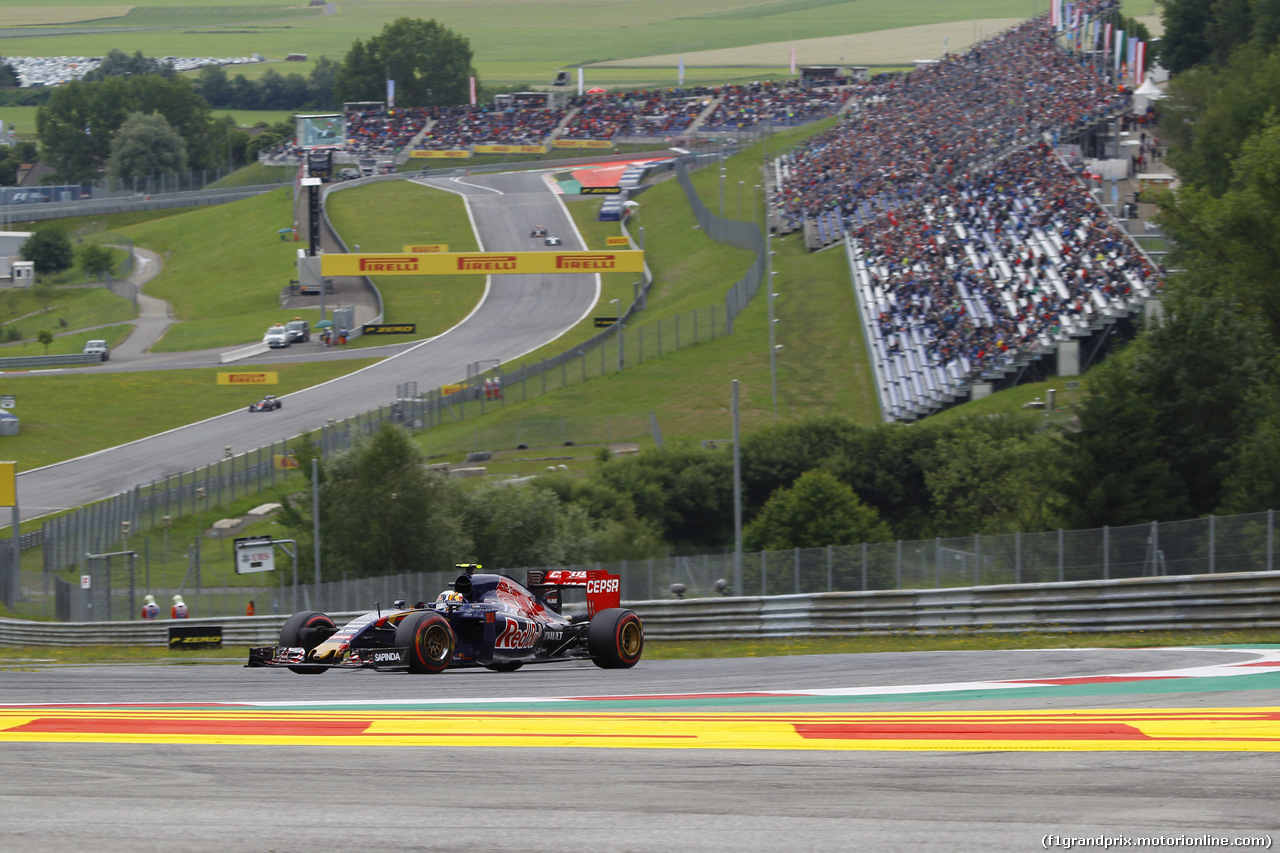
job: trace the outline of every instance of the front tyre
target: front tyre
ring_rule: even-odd
[[[644,639],[642,623],[637,614],[627,609],[609,608],[595,614],[588,626],[588,649],[593,662],[600,668],[631,668],[641,659]]]
[[[331,618],[323,613],[314,611],[301,611],[290,616],[280,630],[279,645],[285,647],[301,647],[308,653],[337,631],[336,625]],[[289,670],[301,674],[319,674],[327,671],[328,667],[318,666],[290,665]]]
[[[430,611],[414,612],[405,617],[396,628],[395,646],[409,648],[409,672],[414,673],[437,673],[443,671],[452,660],[455,644],[454,633],[446,618],[438,613]]]

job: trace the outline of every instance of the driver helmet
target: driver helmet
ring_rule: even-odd
[[[445,590],[440,593],[437,598],[438,603],[461,603],[465,600],[461,593],[453,590]]]
[[[144,598],[144,604],[156,604],[155,599],[153,595],[148,594]]]
[[[172,603],[176,605],[180,605],[184,604],[183,597],[180,595],[174,595],[172,598]]]

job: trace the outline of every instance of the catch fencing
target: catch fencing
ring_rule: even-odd
[[[1154,631],[1236,631],[1280,628],[1280,572],[1246,573],[919,590],[830,593],[766,597],[724,597],[677,600],[623,600],[623,605],[640,615],[648,639],[672,641],[839,637],[909,634],[917,635],[1035,633],[1055,634]],[[181,621],[83,622],[55,624],[0,618],[0,647],[116,645],[165,646],[169,626],[219,627],[226,646],[274,646],[289,611],[257,616],[195,617]],[[336,598],[328,611],[339,625],[378,604],[388,607],[397,595],[412,603],[432,598],[407,594],[412,587],[387,579],[373,579],[364,601],[354,608]],[[435,589],[425,575],[418,589]]]
[[[1275,513],[1270,512],[1098,529],[932,539],[744,553],[741,589],[735,590],[734,554],[729,553],[531,568],[584,570],[601,569],[620,575],[623,598],[633,601],[711,597],[733,593],[764,598],[834,593],[942,590],[999,585],[1104,583],[1147,579],[1268,573],[1276,570]],[[428,572],[312,583],[312,566],[299,566],[296,590],[289,570],[278,563],[274,584],[257,587],[208,587],[194,577],[181,588],[146,588],[161,597],[183,592],[196,615],[240,615],[252,599],[261,613],[288,613],[296,609],[357,610],[396,600],[431,600],[453,579],[450,573]],[[99,554],[127,551],[127,537],[121,541],[118,515],[105,518],[61,522],[72,527],[54,540],[66,559],[81,560],[82,572],[102,571],[83,561],[89,547]],[[194,477],[170,489],[170,509],[193,508],[198,480]],[[94,577],[90,589],[110,586],[124,596],[125,583]],[[329,450],[351,439],[353,432],[342,430],[324,441]],[[88,541],[87,533],[115,529],[114,539]],[[104,619],[106,608],[119,615],[122,605],[97,606]],[[159,498],[151,498],[151,513],[160,512]],[[218,477],[203,480],[209,490],[217,487]],[[222,489],[230,488],[230,471],[224,471]],[[519,579],[527,569],[503,569]],[[85,595],[81,590],[63,590],[61,596]],[[134,580],[137,590],[144,589],[140,573]],[[34,586],[40,576],[26,579]]]

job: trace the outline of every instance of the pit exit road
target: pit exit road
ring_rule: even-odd
[[[355,373],[284,397],[284,409],[268,416],[250,416],[243,408],[194,424],[76,459],[19,474],[18,493],[24,520],[92,502],[158,479],[217,462],[228,445],[237,453],[278,442],[393,401],[397,385],[415,381],[422,390],[465,379],[467,365],[483,359],[512,360],[558,338],[591,312],[599,296],[599,278],[593,275],[492,276],[479,306],[457,326],[430,340],[397,350],[393,356]],[[565,238],[565,250],[585,248],[566,210],[537,173],[515,173],[425,182],[462,195],[484,250],[547,250],[540,239],[529,238],[531,225],[542,224]],[[191,365],[190,354],[173,354],[149,360],[153,366]],[[264,367],[282,359],[273,352],[239,364]],[[376,357],[378,350],[362,350],[355,357]],[[212,353],[204,355],[205,367],[218,364]]]

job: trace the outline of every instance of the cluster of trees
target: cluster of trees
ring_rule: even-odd
[[[1275,0],[1161,0],[1164,31],[1161,41],[1161,61],[1166,68],[1176,74],[1202,66],[1224,65],[1239,47],[1252,43],[1267,51],[1274,46],[1280,34],[1280,3]]]
[[[1270,375],[1248,351],[1263,348],[1260,329],[1241,335],[1240,318],[1188,309],[1186,317],[1150,333],[1158,340],[1151,350],[1135,347],[1108,366],[1081,414],[1079,431],[1049,431],[1041,414],[941,418],[914,425],[860,426],[840,417],[825,417],[770,428],[743,439],[741,450],[745,549],[753,551],[1142,523],[1216,512],[1258,512],[1274,504],[1276,478],[1260,478],[1257,465],[1275,463],[1280,423],[1249,414],[1251,392]],[[348,452],[318,466],[323,563],[330,578],[445,569],[462,559],[511,568],[716,552],[733,547],[733,458],[727,451],[680,444],[613,459],[603,450],[593,471],[581,477],[552,473],[521,484],[497,483],[472,488],[431,471],[410,436],[389,424]],[[1214,363],[1201,364],[1185,345],[1186,335],[1208,335],[1227,345],[1230,331],[1249,341],[1228,347]],[[312,527],[309,499],[292,504],[286,497],[281,520],[309,551]],[[1193,411],[1167,387],[1169,378],[1192,379]],[[305,436],[294,450],[308,473],[316,444]]]
[[[448,106],[469,103],[471,78],[476,76],[469,40],[432,20],[400,18],[384,26],[381,33],[364,42],[356,39],[337,72],[336,91],[338,101],[385,101],[388,80],[395,80],[395,105],[407,107]]]
[[[256,110],[330,110],[339,108],[340,104],[335,97],[335,80],[339,64],[321,56],[307,76],[295,73],[282,74],[270,68],[258,79],[248,79],[242,73],[231,78],[223,67],[212,65],[201,68],[196,77],[196,91],[215,109]]]
[[[396,81],[396,103],[401,106],[454,105],[469,101],[469,78],[474,75],[469,41],[433,21],[400,18],[365,43],[357,39],[340,65],[322,56],[307,77],[270,70],[255,81],[240,75],[231,80],[221,66],[205,66],[193,78],[177,76],[170,65],[141,55],[113,50],[87,78],[53,88],[37,114],[37,131],[44,160],[55,169],[51,181],[70,183],[90,182],[103,174],[117,179],[249,163],[259,152],[292,136],[292,125],[267,128],[263,133],[250,134],[236,127],[230,116],[214,119],[213,109],[334,109],[349,100],[385,100],[387,76]]]
[[[36,144],[29,142],[20,142],[10,146],[0,146],[0,186],[11,186],[16,184],[19,167],[25,164],[30,164],[35,162],[38,156]]]
[[[77,262],[88,277],[94,280],[100,280],[116,266],[118,254],[110,247],[95,243],[83,243],[77,251],[64,227],[56,222],[40,225],[23,243],[19,251],[23,258],[32,262],[39,281],[48,276],[70,269]]]
[[[37,130],[43,160],[54,168],[54,182],[89,183],[107,169],[120,130],[132,120],[131,128],[138,127],[138,116],[154,115],[160,120],[145,126],[158,128],[161,121],[167,127],[154,167],[130,157],[116,160],[141,170],[116,174],[121,177],[167,170],[161,166],[175,159],[170,131],[182,140],[188,165],[192,168],[208,168],[223,162],[229,127],[212,119],[209,104],[196,93],[190,79],[170,78],[153,73],[127,76],[113,76],[95,81],[72,81],[55,88],[48,103],[37,112]],[[120,140],[120,145],[133,145],[128,138]]]

